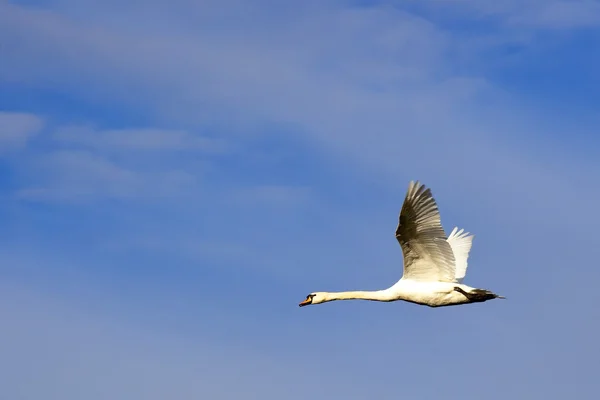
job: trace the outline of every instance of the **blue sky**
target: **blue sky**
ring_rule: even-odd
[[[600,1],[315,1],[290,2],[225,0],[121,1],[0,1],[0,319],[0,386],[5,398],[24,400],[211,398],[303,399],[308,398],[467,398],[475,392],[488,398],[597,398],[597,338],[600,333],[598,247],[600,181],[599,92]],[[436,310],[405,303],[342,302],[300,309],[296,305],[311,290],[384,289],[401,277],[402,253],[392,234],[409,180],[418,179],[433,189],[448,233],[455,224],[476,234],[466,283],[505,295],[509,300]]]

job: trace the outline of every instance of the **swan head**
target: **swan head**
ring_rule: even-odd
[[[328,300],[325,293],[319,292],[315,292],[307,295],[306,299],[299,303],[300,308],[301,307],[313,304],[319,304],[324,302]]]

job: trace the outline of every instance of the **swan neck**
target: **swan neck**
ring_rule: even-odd
[[[391,299],[389,294],[385,291],[381,290],[382,291],[355,291],[335,292],[331,292],[327,293],[327,301],[344,300],[353,300],[357,299],[361,300],[382,301],[390,301]]]

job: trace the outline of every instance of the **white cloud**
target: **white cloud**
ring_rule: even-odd
[[[229,153],[234,147],[221,139],[204,137],[182,130],[146,129],[124,129],[98,130],[82,125],[48,127],[54,134],[49,136],[55,141],[46,141],[44,147],[12,161],[21,179],[17,198],[38,201],[78,202],[104,198],[125,199],[166,199],[199,194],[199,178],[209,166],[202,157]],[[28,133],[23,122],[37,120],[35,116],[27,114],[28,118],[10,118],[13,127],[18,126],[22,132]]]
[[[87,25],[76,21],[65,7],[62,12],[43,12],[12,5],[2,5],[5,37],[18,37],[20,41],[9,44],[9,63],[0,67],[15,78],[23,77],[47,84],[49,79],[83,95],[105,96],[133,107],[145,107],[165,119],[176,119],[192,126],[217,121],[228,128],[220,133],[252,132],[264,121],[291,125],[308,141],[355,171],[366,171],[374,179],[403,192],[405,180],[419,178],[440,191],[458,188],[466,195],[486,197],[495,208],[497,193],[522,193],[533,179],[548,184],[537,189],[540,195],[551,195],[555,186],[570,185],[572,175],[592,176],[598,172],[580,167],[582,160],[543,161],[549,172],[534,168],[541,152],[522,153],[520,139],[546,118],[544,128],[553,133],[570,127],[554,123],[557,115],[536,116],[514,96],[500,89],[476,70],[467,75],[457,72],[455,51],[481,66],[482,42],[471,48],[458,36],[421,17],[391,7],[351,8],[328,6],[314,13],[315,4],[271,18],[273,10],[254,3],[247,9],[220,10],[245,28],[232,29],[192,23],[180,13],[183,8],[196,21],[211,18],[201,13],[205,4],[182,2],[171,12],[151,7],[148,12],[164,25],[155,31],[134,16],[136,9],[125,10],[118,20],[108,19],[109,14],[78,9],[78,18],[85,17]],[[122,130],[64,136],[65,141],[96,149],[204,146],[212,144],[185,133]],[[485,2],[478,5],[483,11],[510,16],[523,14],[516,1],[505,4]],[[537,10],[547,6],[533,1],[526,6]],[[79,91],[80,83],[86,81],[86,92]],[[167,30],[168,22],[180,29]],[[475,6],[475,2],[463,2],[467,7]],[[47,59],[48,51],[56,56]]]
[[[23,77],[47,84],[50,79],[82,95],[105,96],[133,107],[145,107],[165,119],[176,119],[194,127],[214,120],[227,127],[218,139],[228,139],[232,131],[250,134],[264,121],[290,125],[310,143],[354,173],[361,172],[366,179],[385,184],[401,197],[408,179],[421,179],[451,201],[470,196],[495,216],[517,207],[521,192],[544,197],[546,210],[557,210],[569,191],[556,193],[555,187],[572,188],[575,176],[593,183],[598,171],[596,166],[570,156],[564,144],[538,139],[527,146],[520,138],[541,130],[557,137],[572,129],[568,123],[556,123],[560,115],[539,112],[485,78],[484,71],[473,70],[467,75],[457,72],[454,50],[481,66],[484,43],[465,48],[461,38],[423,18],[389,7],[360,8],[326,7],[317,13],[304,8],[272,18],[272,10],[255,3],[247,9],[220,10],[245,29],[192,23],[175,10],[169,13],[153,8],[147,11],[165,25],[156,32],[134,16],[135,9],[124,10],[119,20],[108,19],[109,13],[94,14],[91,10],[79,10],[89,24],[78,23],[65,8],[64,13],[36,11],[12,5],[1,5],[5,36],[20,38],[9,46],[9,62],[0,67],[15,78]],[[213,145],[188,133],[145,130],[93,131],[62,134],[63,143],[103,152],[109,149],[204,147]],[[127,171],[115,172],[115,181],[101,177],[110,167],[81,168],[103,183],[87,190],[98,193],[97,186],[120,197],[147,192],[148,172],[111,161]],[[500,13],[504,19],[525,13],[516,3],[464,2],[464,6],[477,7],[488,13]],[[295,198],[284,191],[265,188],[253,190],[252,198]],[[179,3],[195,21],[211,18],[201,13],[204,4]],[[543,142],[548,150],[562,156],[544,158],[537,142]],[[529,2],[526,6],[539,11],[547,6],[541,2]],[[75,181],[67,171],[56,182]],[[175,32],[166,28],[168,21],[179,27]],[[182,182],[185,174],[196,174],[179,167]],[[86,92],[79,91],[80,82],[86,82]],[[535,219],[546,221],[540,213]]]
[[[223,140],[209,138],[193,134],[182,130],[140,129],[130,129],[96,130],[92,128],[79,126],[58,127],[53,137],[62,143],[103,150],[139,151],[168,151],[181,150],[185,151],[222,152],[226,150],[227,146]]]
[[[27,113],[10,112],[0,111],[0,151],[2,150],[19,148],[25,146],[29,139],[36,134],[42,129],[43,123],[42,119],[35,115]]]
[[[78,202],[104,198],[126,199],[139,198],[143,197],[149,200],[172,197],[192,192],[196,189],[197,178],[188,172],[180,170],[172,170],[167,167],[156,170],[136,170],[122,166],[104,157],[85,151],[62,150],[53,152],[32,162],[27,166],[29,178],[33,183],[22,189],[17,194],[20,199],[35,200]]]

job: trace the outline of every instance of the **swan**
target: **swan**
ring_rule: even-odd
[[[402,278],[392,286],[383,290],[372,291],[312,292],[299,305],[300,307],[340,300],[350,300],[355,299],[386,302],[401,300],[431,307],[440,307],[482,302],[497,298],[502,299],[506,298],[484,289],[474,288],[462,283],[466,273],[469,254],[474,236],[462,229],[455,227],[447,238],[442,227],[439,210],[430,190],[418,181],[411,181],[401,210],[395,235],[401,247],[404,261]]]

